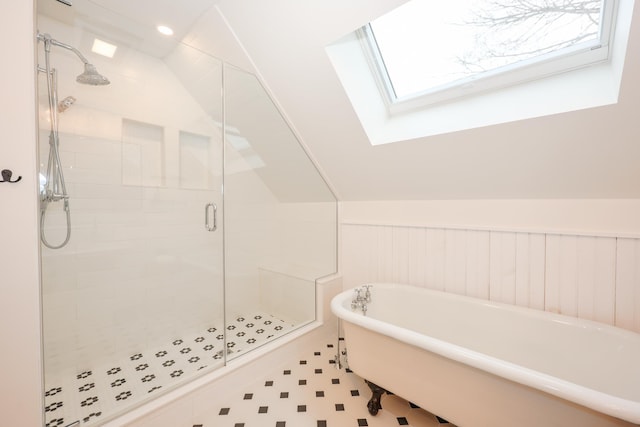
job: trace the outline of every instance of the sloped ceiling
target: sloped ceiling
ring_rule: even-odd
[[[250,59],[258,74],[325,175],[341,200],[464,199],[599,198],[640,198],[640,47],[639,8],[635,9],[619,102],[613,105],[378,146],[370,144],[325,52],[325,46],[383,13],[402,4],[406,0],[220,0],[217,9]]]

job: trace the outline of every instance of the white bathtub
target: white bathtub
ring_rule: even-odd
[[[631,426],[640,424],[640,334],[598,323],[555,314],[399,284],[373,284],[365,317],[359,309],[352,310],[353,289],[343,292],[332,300],[331,309],[343,322],[349,367],[358,375],[392,392],[461,427],[586,427]]]

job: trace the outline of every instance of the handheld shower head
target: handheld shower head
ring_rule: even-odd
[[[72,96],[67,96],[67,97],[62,100],[62,101],[58,102],[57,109],[60,113],[64,112],[76,102],[76,98]]]
[[[76,80],[78,83],[91,85],[95,86],[102,85],[106,85],[110,84],[109,79],[103,76],[97,72],[96,68],[93,64],[89,63],[84,63],[84,72],[77,76]]]

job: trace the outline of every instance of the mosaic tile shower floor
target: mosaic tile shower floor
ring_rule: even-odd
[[[114,413],[143,400],[159,390],[169,387],[195,374],[201,369],[218,365],[222,366],[223,360],[224,334],[220,327],[210,327],[206,331],[177,339],[158,347],[117,360],[53,381],[49,380],[45,387],[45,427],[65,427],[79,421],[81,426],[99,424],[104,415]],[[237,317],[227,328],[227,353],[233,355],[256,347],[275,336],[281,335],[292,329],[292,325],[265,313],[255,313],[244,317]]]
[[[383,395],[381,402],[383,408],[374,416],[370,415],[367,408],[367,403],[371,396],[370,390],[362,378],[347,369],[337,369],[334,359],[335,351],[333,344],[326,344],[306,352],[298,359],[286,361],[280,367],[249,384],[244,385],[242,391],[229,396],[226,402],[212,402],[211,411],[195,421],[194,427],[359,427],[363,426],[376,427],[410,426],[415,427],[455,427],[454,425],[394,395]]]

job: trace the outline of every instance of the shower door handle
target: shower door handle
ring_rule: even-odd
[[[205,205],[205,229],[210,232],[216,231],[217,227],[217,207],[215,203],[209,203]],[[212,212],[212,215],[209,213]],[[211,220],[212,218],[212,224]]]

